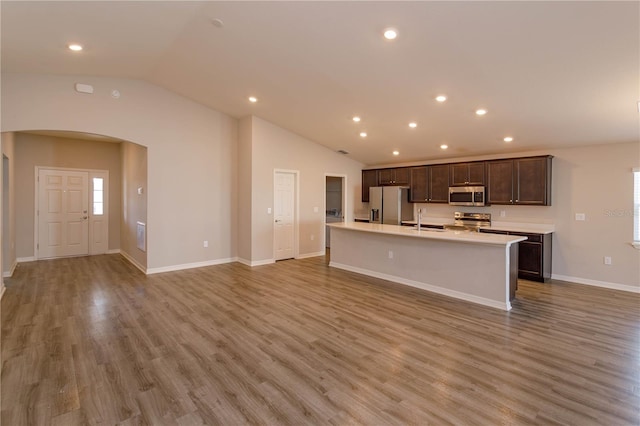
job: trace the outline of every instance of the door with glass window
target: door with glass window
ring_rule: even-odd
[[[47,258],[75,256],[106,253],[108,247],[108,218],[107,209],[108,171],[63,170],[51,169],[38,169],[37,188],[38,193],[36,211],[37,223],[36,258]]]

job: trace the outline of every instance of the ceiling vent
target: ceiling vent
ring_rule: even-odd
[[[341,149],[341,150],[336,151],[341,154],[345,155],[349,154],[349,152]]]

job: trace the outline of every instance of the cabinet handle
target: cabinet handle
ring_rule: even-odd
[[[510,202],[511,203],[514,201],[511,199]]]
[[[517,203],[520,201],[517,199],[514,201]]]

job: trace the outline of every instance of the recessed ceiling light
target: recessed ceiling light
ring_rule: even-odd
[[[384,30],[384,37],[388,40],[394,40],[397,36],[397,30],[393,28],[388,28]]]
[[[447,96],[445,95],[439,95],[434,99],[439,102],[443,102],[447,100]]]
[[[366,138],[367,134],[366,132],[362,132],[361,131],[360,136],[364,138],[365,136]]]
[[[475,113],[480,116],[486,115],[487,111],[486,109],[477,109]]]
[[[355,116],[351,119],[355,122],[360,122],[361,120],[362,119],[358,116]]]
[[[410,122],[409,125],[410,128],[415,128],[417,127],[417,123],[413,122]]]
[[[255,97],[252,96],[248,98],[249,101],[253,103],[255,103],[259,100]]]
[[[505,143],[506,142],[511,142],[513,141],[513,137],[508,136],[503,139]]]
[[[399,155],[399,151],[393,151],[393,153],[391,153],[395,156],[398,156]]]
[[[447,146],[449,145],[444,144],[440,145],[440,148],[444,150],[445,150],[449,147]]]
[[[79,51],[83,50],[83,46],[78,44],[69,44],[68,47],[70,50],[75,51]]]

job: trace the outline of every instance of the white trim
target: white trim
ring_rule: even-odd
[[[309,253],[303,254],[296,257],[296,259],[302,259],[314,257],[323,256],[326,254],[326,251],[318,251],[320,252]]]
[[[506,311],[512,310],[511,303],[508,301],[504,303],[444,288],[433,285],[386,274],[334,262],[330,262],[328,266],[353,272],[402,284],[439,294],[471,302]]]
[[[3,272],[3,277],[7,278],[12,276],[17,266],[17,260],[14,260],[14,261],[9,270],[10,271]]]
[[[122,256],[134,266],[138,269],[145,274],[147,274],[147,271],[145,267],[138,262],[130,255],[126,252],[124,251],[120,251],[120,255]]]
[[[6,290],[6,285],[5,287],[4,283],[0,283],[1,287],[0,294],[0,299],[1,301],[2,297],[4,294]]]
[[[551,279],[554,280],[565,281],[573,283],[593,286],[610,289],[625,291],[635,293],[640,293],[640,286],[632,286],[623,284],[600,281],[577,277],[565,276],[564,275],[552,274]]]
[[[260,266],[270,264],[276,263],[275,259],[268,259],[257,261],[251,261],[246,259],[240,258],[236,258],[236,261],[250,267]]]
[[[121,252],[121,250],[119,249],[110,249],[104,254],[120,254]]]
[[[38,260],[34,257],[36,256],[30,256],[28,257],[20,257],[16,259],[17,264],[18,263],[31,262]]]
[[[217,265],[231,263],[237,261],[237,258],[226,258],[222,259],[218,259],[207,261],[198,262],[183,264],[167,266],[165,267],[149,268],[145,271],[147,275],[169,272],[198,268]]]

